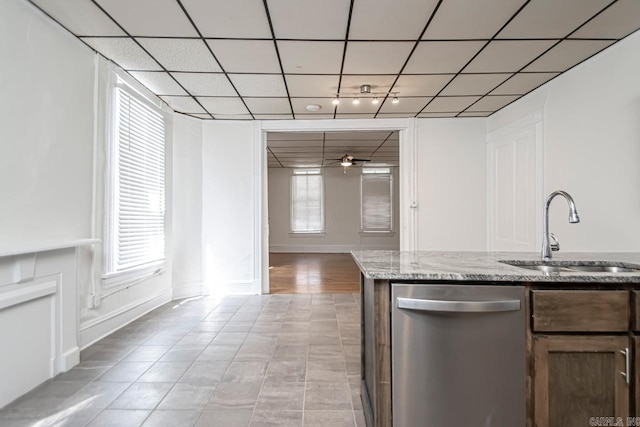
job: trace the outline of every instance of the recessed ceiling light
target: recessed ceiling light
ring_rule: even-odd
[[[319,111],[321,108],[321,106],[317,104],[310,104],[306,106],[306,108],[308,111],[315,112]]]

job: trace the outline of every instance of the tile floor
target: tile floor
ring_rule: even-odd
[[[68,372],[61,374],[0,410],[1,426],[198,426],[365,426],[360,397],[360,321],[359,294],[344,293],[255,296],[230,296],[219,299],[207,297],[175,301],[159,308],[105,338],[82,352],[80,364]]]

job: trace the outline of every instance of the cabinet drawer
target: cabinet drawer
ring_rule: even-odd
[[[532,291],[532,305],[533,331],[556,332],[621,332],[628,331],[630,314],[629,292],[625,291]]]

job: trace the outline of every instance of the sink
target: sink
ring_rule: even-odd
[[[498,262],[521,268],[540,271],[545,273],[578,272],[603,273],[640,273],[640,265],[617,262],[601,261],[551,261],[547,262],[539,261],[509,260],[502,260]]]

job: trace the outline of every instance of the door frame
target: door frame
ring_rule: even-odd
[[[254,251],[254,277],[257,277],[255,293],[269,293],[269,248],[268,205],[267,132],[319,132],[342,131],[399,131],[399,148],[400,168],[399,173],[400,249],[404,251],[418,250],[417,191],[417,119],[413,118],[403,119],[375,119],[301,120],[254,121],[254,136],[258,149],[255,150],[254,164],[255,168],[254,205],[256,209]]]

